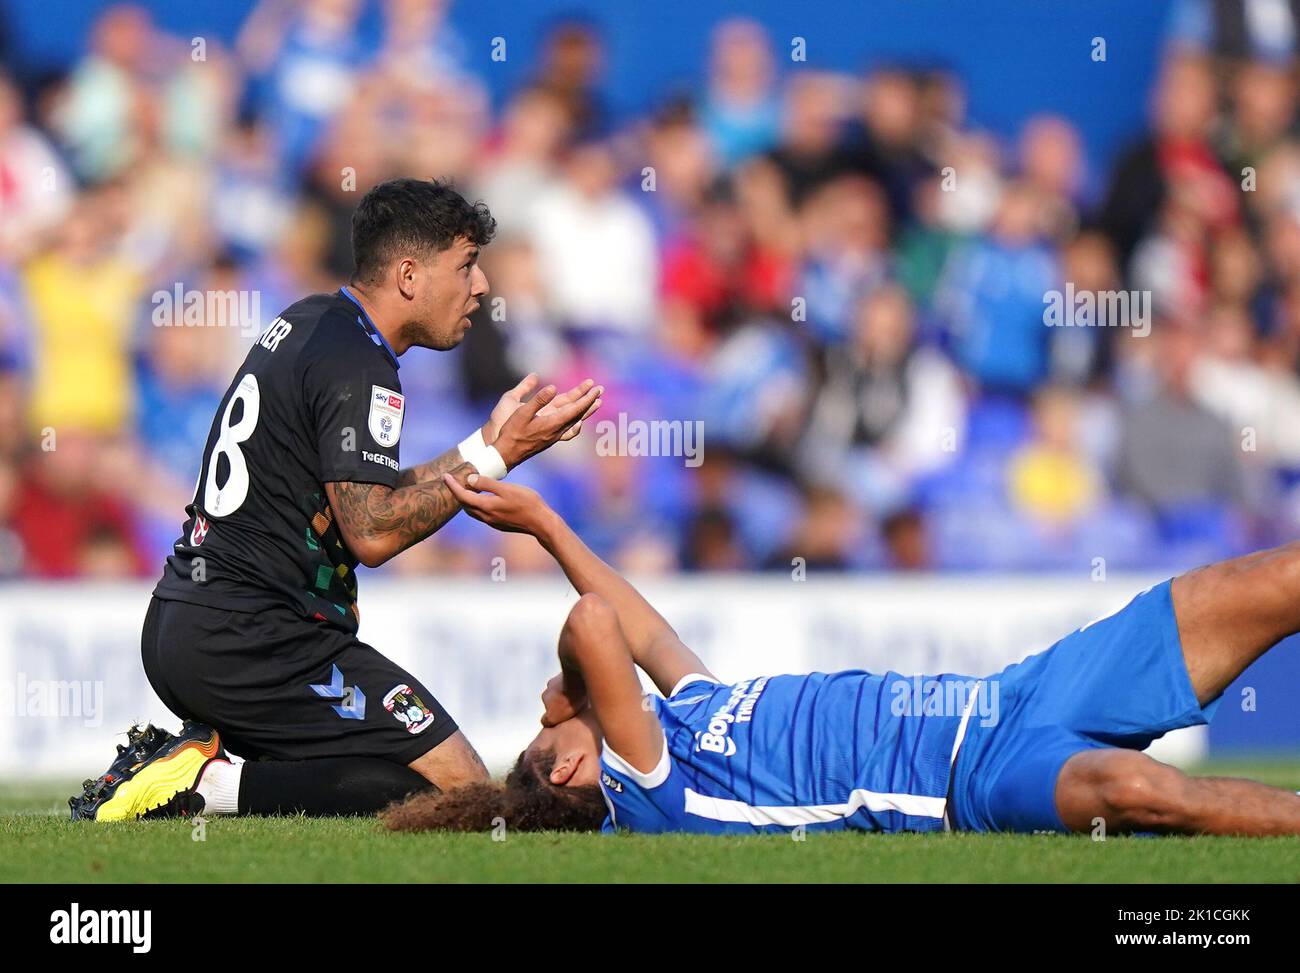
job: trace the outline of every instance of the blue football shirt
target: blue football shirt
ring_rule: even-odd
[[[748,833],[804,827],[810,830],[932,831],[944,829],[950,770],[979,694],[980,680],[960,675],[921,676],[849,671],[760,677],[725,686],[698,674],[685,677],[667,699],[651,697],[664,732],[665,749],[657,767],[643,774],[605,745],[602,752],[600,784],[610,813],[603,828],[651,832]]]

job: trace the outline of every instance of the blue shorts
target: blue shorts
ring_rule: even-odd
[[[985,724],[973,715],[952,771],[949,817],[954,829],[984,831],[1066,831],[1055,805],[1056,780],[1065,761],[1076,752],[1107,747],[1140,750],[1171,729],[1209,723],[1219,699],[1203,707],[1197,701],[1184,660],[1171,597],[1170,580],[1145,590],[1118,612],[1070,634],[1048,649],[987,678],[997,690],[996,718]]]

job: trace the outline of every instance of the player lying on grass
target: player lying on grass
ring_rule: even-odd
[[[588,381],[561,395],[548,385],[524,403],[538,382],[532,375],[502,397],[483,426],[433,460],[403,469],[398,454],[406,401],[398,376],[399,357],[413,346],[445,351],[460,344],[489,285],[477,259],[495,232],[491,214],[440,182],[398,178],[368,191],[351,222],[355,269],[350,286],[305,298],[282,312],[254,344],[215,413],[187,517],[154,593],[142,631],[142,662],[151,686],[166,706],[187,722],[177,738],[151,727],[132,731],[112,766],[70,801],[73,817],[113,820],[192,813],[370,813],[428,783],[446,788],[488,777],[485,767],[452,718],[418,679],[358,639],[357,565],[377,566],[439,530],[460,508],[441,475],[507,470],[559,441],[571,439],[598,404],[601,388]],[[248,762],[226,761],[222,741]]]
[[[856,671],[763,677],[722,685],[632,586],[593,554],[533,490],[471,475],[472,489],[447,481],[470,515],[501,530],[530,533],[553,555],[580,594],[558,638],[560,672],[543,691],[543,726],[501,786],[482,782],[446,793],[416,795],[384,813],[392,830],[487,830],[498,817],[515,829],[743,832],[789,829],[1077,831],[1146,832],[1264,835],[1300,835],[1300,795],[1247,780],[1191,777],[1138,752],[1170,729],[1207,722],[1223,691],[1255,658],[1300,627],[1300,544],[1192,571],[1141,593],[1119,612],[1066,636],[1048,650],[982,679],[945,674],[924,680],[955,706],[914,705],[913,677]],[[644,696],[637,668],[646,673],[665,697]],[[996,708],[975,704],[995,697]]]

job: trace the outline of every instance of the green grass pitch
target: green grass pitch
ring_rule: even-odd
[[[163,821],[101,826],[67,821],[67,786],[0,784],[0,882],[138,883],[145,882],[531,882],[995,882],[1171,882],[1300,882],[1300,838],[1257,839],[1112,837],[1100,842],[1083,836],[930,834],[926,835],[810,834],[801,842],[784,835],[745,837],[513,834],[498,842],[487,835],[389,835],[372,819],[208,818],[201,842],[188,821]],[[1300,787],[1300,761],[1261,761],[1204,766],[1195,772],[1245,776],[1290,788]]]

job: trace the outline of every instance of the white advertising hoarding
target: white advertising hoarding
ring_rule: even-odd
[[[641,589],[720,678],[730,681],[761,674],[857,668],[878,671],[983,675],[1043,649],[1076,628],[1121,607],[1155,578],[1113,577],[1104,582],[1016,577],[866,578],[795,581],[779,576],[711,578],[696,576],[645,583]],[[139,631],[149,598],[149,585],[21,584],[0,589],[0,615],[8,622],[0,636],[0,778],[93,777],[106,767],[130,722],[151,720],[174,730],[179,723],[152,694],[139,662]],[[362,638],[410,670],[438,696],[494,770],[506,767],[537,729],[540,689],[557,668],[554,643],[575,594],[562,580],[465,581],[434,578],[419,581],[367,578],[362,580]],[[1179,762],[1193,761],[1205,751],[1205,733],[1202,727],[1173,734],[1158,743],[1158,755]]]

